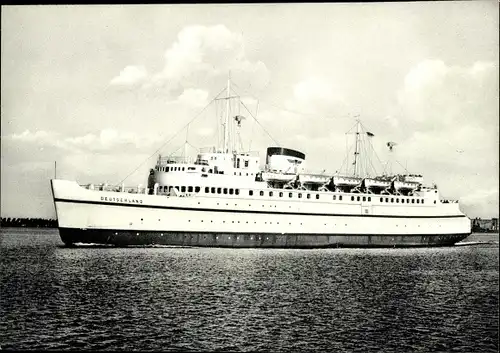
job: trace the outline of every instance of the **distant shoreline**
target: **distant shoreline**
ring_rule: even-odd
[[[56,219],[29,218],[3,218],[2,216],[1,220],[0,227],[4,228],[4,227],[27,228],[57,228],[58,224]]]

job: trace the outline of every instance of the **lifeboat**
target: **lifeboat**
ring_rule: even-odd
[[[366,188],[386,188],[390,187],[391,183],[390,181],[375,179],[367,178],[365,179],[364,180],[364,184]]]
[[[334,176],[333,179],[335,185],[338,186],[348,186],[352,187],[357,186],[361,183],[362,179],[360,178],[350,177],[338,176]]]

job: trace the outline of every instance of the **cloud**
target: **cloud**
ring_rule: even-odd
[[[148,75],[146,68],[143,66],[127,66],[121,71],[119,75],[113,78],[110,83],[112,85],[132,86],[141,83],[145,80]]]
[[[498,188],[493,188],[491,189],[480,189],[468,195],[464,196],[460,198],[461,206],[464,212],[471,218],[480,217],[489,218],[494,217],[498,217],[499,201],[499,193]]]
[[[338,89],[330,82],[318,77],[311,77],[299,82],[293,86],[293,98],[284,102],[287,109],[295,110],[302,113],[327,115],[339,110],[344,104],[344,99],[339,89]]]
[[[187,106],[199,107],[203,107],[208,103],[207,98],[208,100],[208,92],[201,89],[189,88],[184,90],[182,94],[173,102],[180,103]]]
[[[476,62],[471,67],[448,66],[441,60],[426,60],[413,67],[405,77],[403,88],[398,93],[398,119],[403,125],[410,124],[417,130],[427,130],[452,127],[464,124],[468,125],[494,123],[498,118],[498,68],[493,62]]]
[[[254,86],[260,89],[269,83],[269,71],[262,61],[252,62],[246,56],[242,35],[232,32],[224,25],[206,26],[196,25],[186,27],[180,31],[175,42],[165,52],[163,69],[150,75],[144,67],[128,66],[116,77],[110,82],[114,86],[136,86],[141,83],[140,87],[147,90],[154,89],[164,89],[168,92],[176,91],[180,88],[198,87],[211,78],[227,77],[229,70],[233,78],[243,86]]]
[[[6,135],[7,147],[12,148],[17,150],[34,148],[38,150],[53,148],[73,153],[100,152],[122,151],[125,150],[131,151],[148,149],[153,147],[161,142],[161,137],[158,135],[141,135],[134,132],[120,131],[113,129],[105,129],[97,133],[89,133],[84,135],[69,137],[64,137],[60,134],[55,132],[39,131],[33,132],[26,130],[22,133],[18,134]]]

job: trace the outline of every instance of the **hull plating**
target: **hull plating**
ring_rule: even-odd
[[[270,233],[264,234],[242,233],[179,232],[143,231],[117,230],[58,228],[63,242],[68,246],[79,243],[90,244],[103,244],[119,246],[142,246],[155,245],[178,246],[209,247],[258,248],[318,248],[341,247],[413,247],[450,246],[466,238],[470,234],[410,235],[379,235],[374,235],[310,234],[284,234]]]

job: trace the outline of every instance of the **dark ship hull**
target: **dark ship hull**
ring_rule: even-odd
[[[353,235],[331,234],[292,234],[270,233],[219,233],[142,231],[89,229],[59,228],[60,235],[63,242],[68,246],[87,244],[94,244],[118,246],[152,246],[156,245],[169,246],[198,247],[262,248],[326,248],[349,247],[364,248],[391,247],[426,247],[451,246],[469,236],[470,233],[458,234],[414,235],[387,235],[377,234]]]

